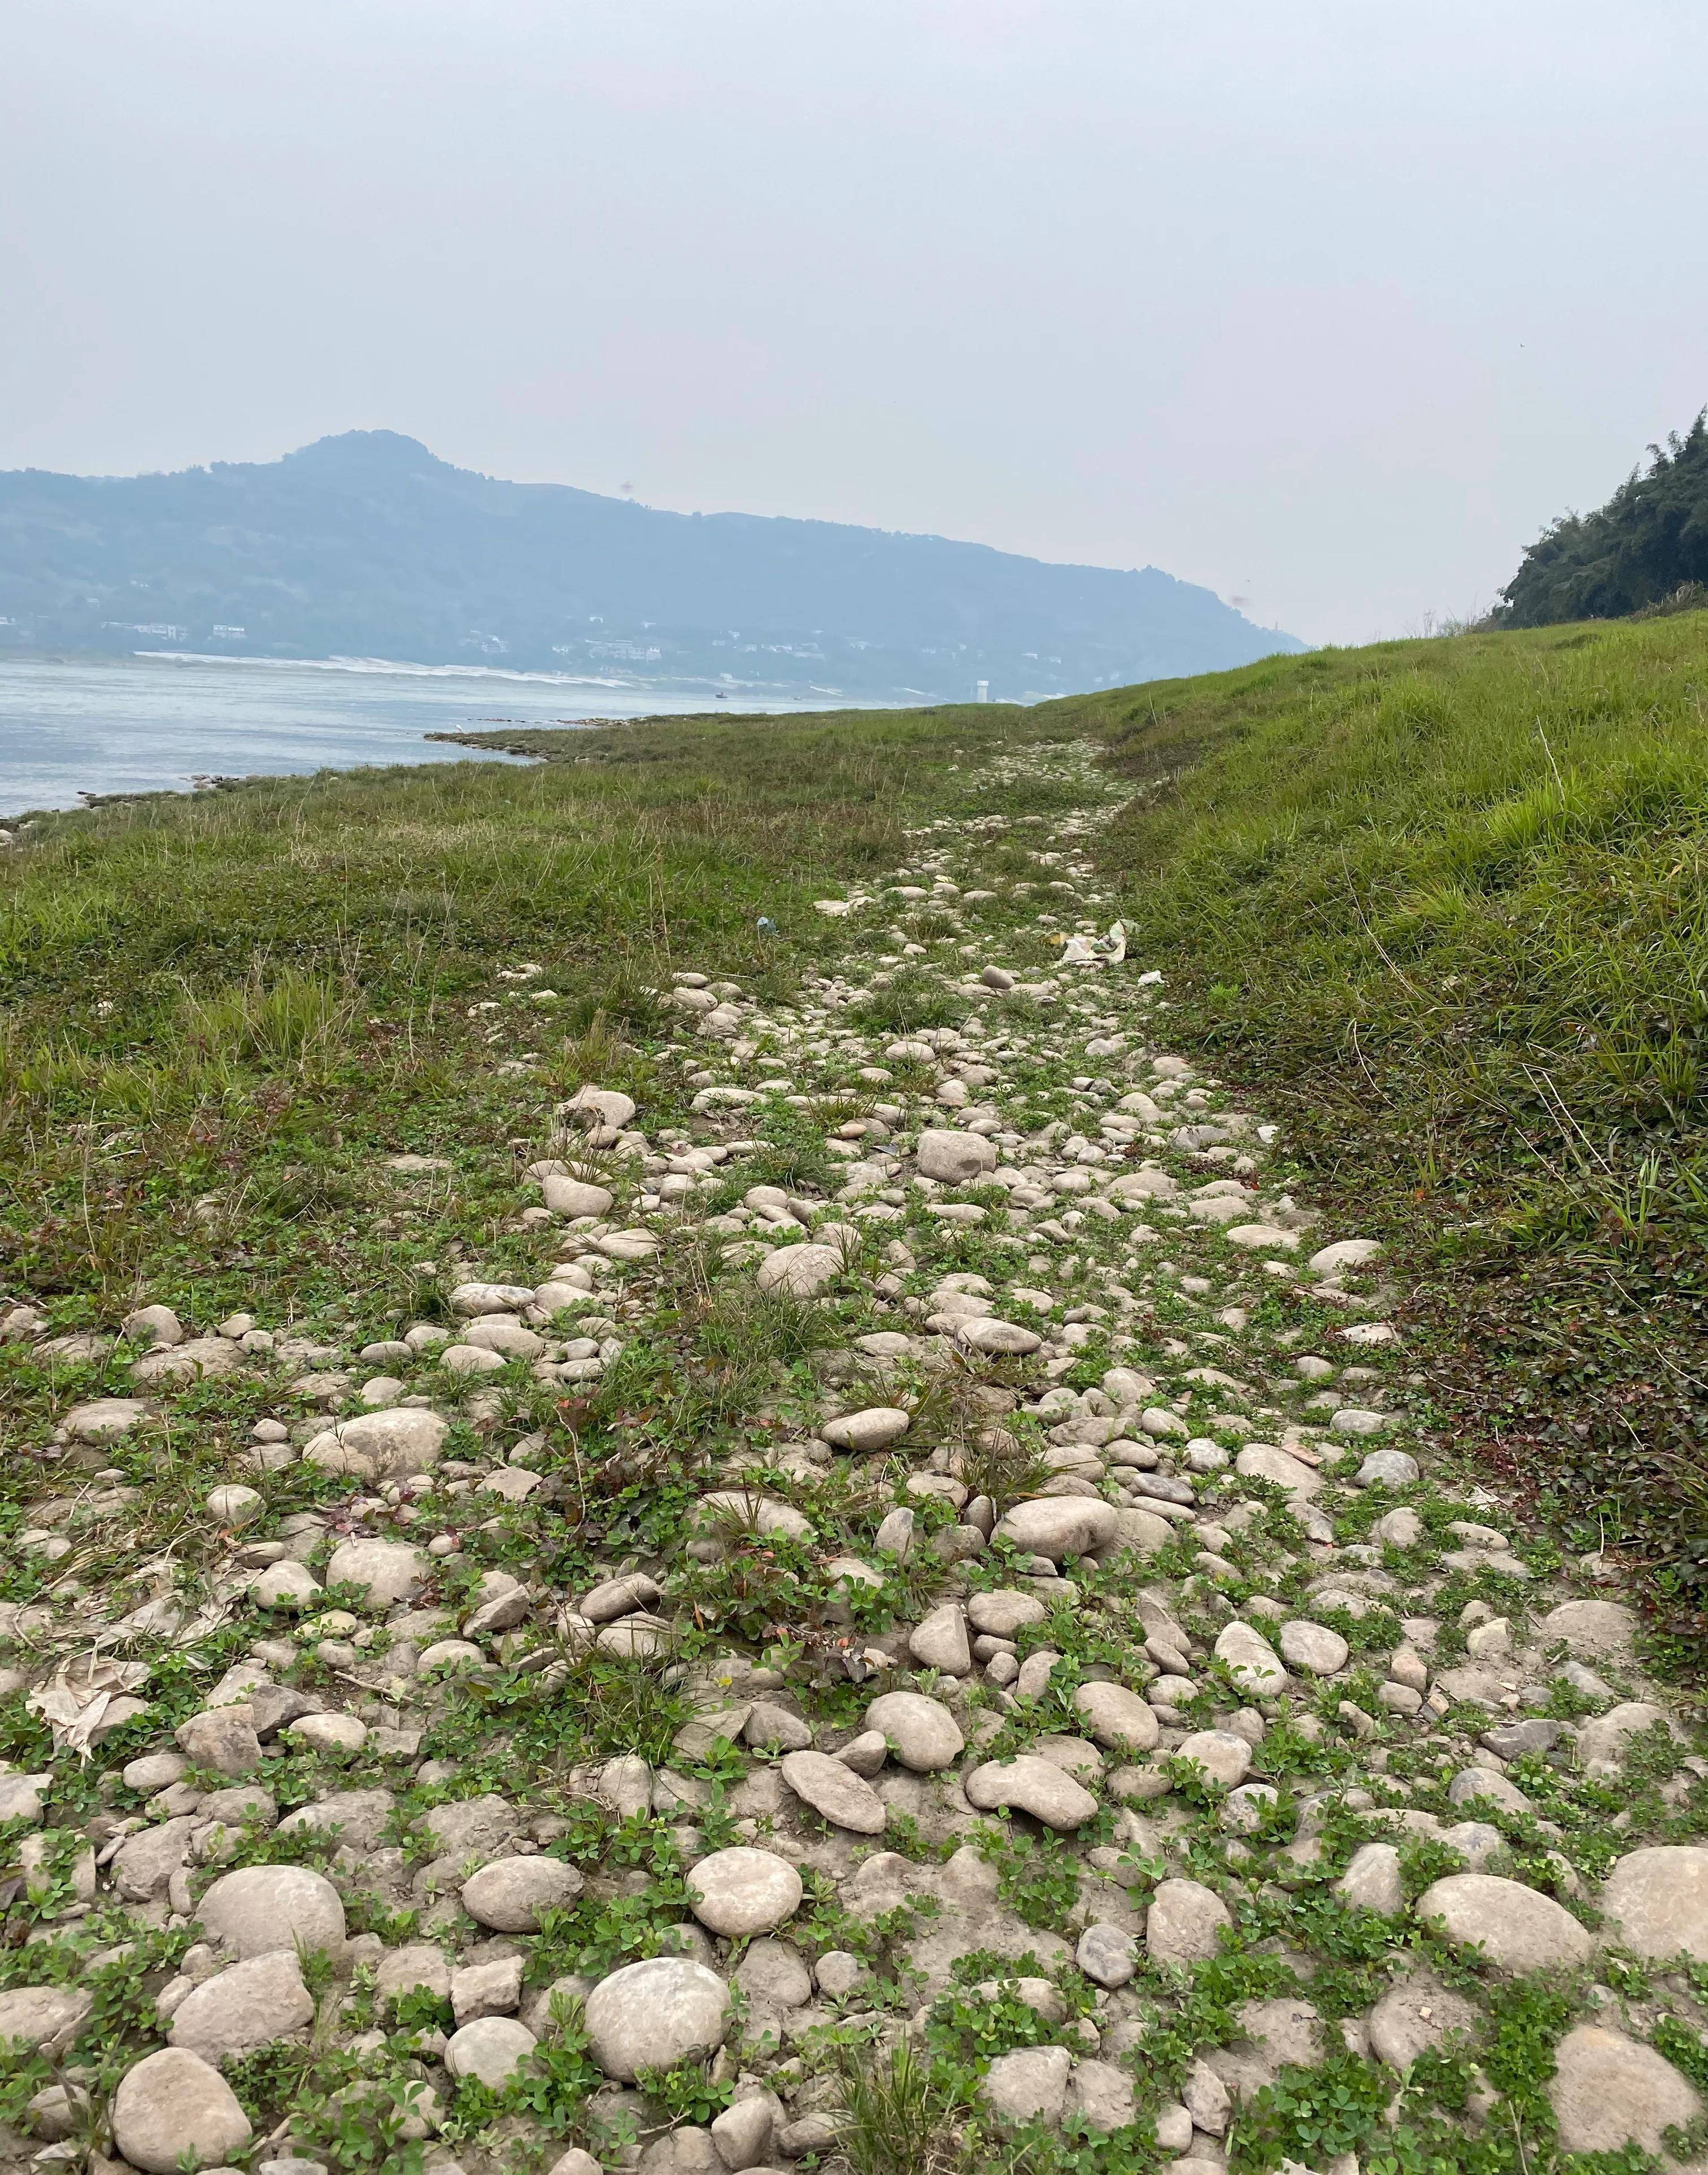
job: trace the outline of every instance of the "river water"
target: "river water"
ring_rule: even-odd
[[[707,686],[690,690],[475,667],[426,667],[382,660],[273,661],[141,654],[119,659],[0,658],[0,818],[34,810],[76,806],[84,795],[189,789],[198,776],[276,775],[374,765],[480,759],[480,752],[426,740],[427,732],[583,724],[594,720],[704,712],[727,706]],[[726,699],[731,711],[769,713],[844,707],[846,698],[797,697],[735,687]]]

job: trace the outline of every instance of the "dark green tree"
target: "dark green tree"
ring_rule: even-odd
[[[1531,626],[1580,619],[1618,617],[1664,603],[1684,590],[1680,602],[1708,605],[1708,410],[1703,410],[1683,438],[1671,433],[1666,447],[1651,445],[1647,471],[1635,470],[1603,507],[1586,516],[1569,515],[1553,523],[1526,552],[1494,617],[1499,625]]]

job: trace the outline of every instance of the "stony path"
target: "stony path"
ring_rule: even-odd
[[[123,1325],[132,1392],[65,1410],[44,1461],[36,1523],[8,1544],[41,1592],[0,1607],[0,1681],[55,1729],[49,1768],[0,1768],[0,1842],[13,1837],[12,1944],[0,1954],[0,2167],[350,2166],[739,2171],[851,2158],[860,2175],[951,2163],[954,2134],[1027,2123],[1114,2170],[1304,2165],[1348,2175],[1360,2120],[1424,2155],[1393,2166],[1553,2167],[1562,2153],[1701,2148],[1708,1914],[1701,1763],[1634,1657],[1635,1624],[1594,1561],[1560,1567],[1483,1489],[1437,1484],[1379,1244],[1294,1197],[1277,1131],[1171,1050],[1159,978],[1087,943],[1111,919],[1086,854],[1099,804],[1069,817],[934,826],[881,892],[821,909],[848,941],[839,973],[767,1012],[707,967],[674,981],[692,1120],[672,1131],[615,1089],[580,1091],[514,1204],[538,1273],[520,1284],[462,1263],[453,1314],[353,1353],[240,1316],[198,1330],[161,1302]],[[245,1446],[164,1541],[150,1512],[199,1391],[229,1376],[261,1386]],[[672,1353],[693,1306],[731,1338],[794,1339],[771,1396],[731,1416]],[[89,1522],[137,1526],[137,1558],[95,1592],[75,1576]],[[517,1380],[557,1399],[556,1423],[515,1434]],[[538,1568],[582,1532],[594,1543],[572,1583]],[[52,1325],[19,1306],[0,1331],[52,1349]],[[811,1178],[754,1183],[785,1142]],[[879,1024],[893,994],[944,1026]],[[1000,901],[1005,936],[981,937],[979,908]],[[939,2157],[900,2136],[910,2110]]]

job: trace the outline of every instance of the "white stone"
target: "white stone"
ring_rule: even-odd
[[[206,1935],[243,1960],[281,1950],[307,1954],[324,1950],[336,1959],[342,1955],[345,1937],[345,1914],[337,1891],[325,1876],[307,1868],[278,1864],[243,1869],[221,1875],[203,1896],[198,1912]]]
[[[114,2141],[124,2158],[146,2175],[173,2175],[188,2155],[191,2165],[206,2167],[225,2161],[247,2145],[252,2130],[232,2090],[209,2064],[187,2048],[167,2047],[145,2057],[125,2073],[113,2097],[111,2113]]]
[[[774,1932],[799,1910],[805,1892],[800,1877],[792,1863],[768,1851],[738,1846],[717,1852],[697,1862],[686,1876],[693,1914],[713,1932],[731,1940]]]
[[[1595,1950],[1591,1934],[1559,1903],[1519,1882],[1485,1874],[1461,1874],[1438,1880],[1418,1898],[1415,1913],[1421,1921],[1440,1921],[1446,1939],[1456,1950],[1479,1944],[1496,1969],[1519,1973],[1586,1964]]]
[[[534,2035],[512,2016],[487,2015],[474,2019],[458,2028],[446,2044],[443,2057],[445,2066],[455,2079],[474,2078],[495,2091],[502,2089],[532,2054],[537,2043]]]
[[[900,1763],[914,1772],[926,1773],[951,1766],[964,1749],[963,1733],[949,1709],[939,1701],[921,1694],[903,1691],[879,1695],[867,1708],[866,1719],[868,1728],[881,1733]]]
[[[900,1408],[876,1407],[841,1415],[824,1424],[821,1436],[835,1448],[863,1454],[882,1450],[907,1433],[911,1416]]]
[[[931,1128],[920,1133],[916,1154],[917,1168],[922,1176],[948,1184],[968,1184],[995,1169],[999,1158],[995,1143],[983,1136],[946,1128]]]
[[[304,1462],[376,1481],[396,1480],[436,1469],[449,1423],[427,1408],[403,1407],[364,1413],[312,1438],[303,1451]]]
[[[1091,1682],[1081,1685],[1074,1694],[1072,1705],[1093,1739],[1106,1749],[1127,1753],[1150,1751],[1158,1741],[1159,1726],[1154,1711],[1139,1695],[1118,1684]]]
[[[1152,1897],[1146,1924],[1146,1950],[1153,1961],[1167,1963],[1190,1963],[1205,1961],[1216,1954],[1221,1933],[1233,1923],[1228,1910],[1214,1891],[1195,1881],[1171,1878],[1159,1883]]]
[[[1555,2050],[1555,2073],[1547,2089],[1559,2128],[1559,2145],[1568,2154],[1620,2153],[1631,2143],[1673,2165],[1665,2152],[1664,2134],[1669,2127],[1687,2128],[1703,2113],[1703,2100],[1684,2077],[1651,2048],[1594,2024],[1583,2023],[1567,2034]]]
[[[306,2028],[313,2020],[316,2006],[304,1982],[300,1961],[295,1952],[274,1951],[240,1962],[195,1986],[172,2013],[168,2036],[174,2047],[184,2047],[214,2064],[229,2056],[239,2056]]]
[[[568,1909],[581,1895],[585,1883],[577,1869],[563,1860],[544,1855],[499,1858],[478,1869],[464,1885],[460,1894],[464,1907],[478,1923],[501,1933],[520,1934],[538,1932],[544,1912]]]
[[[967,1799],[976,1809],[988,1811],[1007,1808],[1025,1811],[1053,1829],[1064,1831],[1076,1828],[1097,1814],[1097,1800],[1074,1779],[1050,1760],[1032,1755],[1023,1755],[1006,1762],[988,1762],[974,1770],[965,1780]]]
[[[662,1956],[621,1967],[600,1981],[586,1999],[584,2020],[594,2058],[607,2076],[631,2083],[643,2067],[665,2069],[715,2051],[722,2044],[729,2020],[729,1989],[725,1982],[707,1966],[689,1958]]]
[[[1708,1847],[1661,1846],[1640,1849],[1620,1858],[1613,1869],[1597,1901],[1617,1940],[1647,1961],[1662,1961],[1681,1955],[1697,1963],[1708,1963]]]

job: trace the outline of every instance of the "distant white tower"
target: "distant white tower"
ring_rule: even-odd
[[[975,700],[980,703],[987,703],[990,701],[990,683],[988,679],[981,679],[976,682],[975,692]]]

